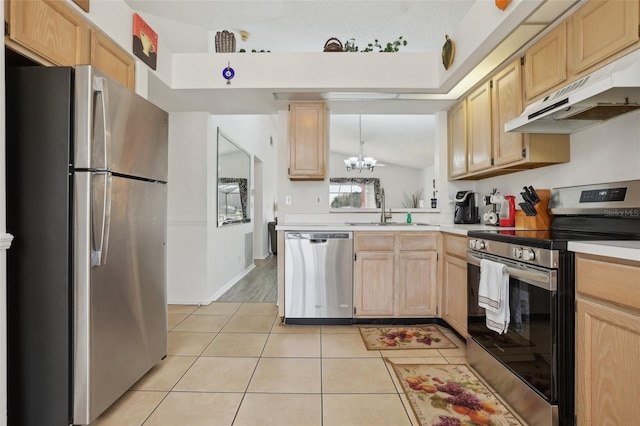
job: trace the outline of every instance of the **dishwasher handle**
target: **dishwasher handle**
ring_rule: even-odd
[[[345,232],[313,233],[309,233],[287,232],[285,235],[285,239],[292,240],[308,240],[312,243],[318,244],[319,243],[325,243],[331,239],[352,239],[353,235],[352,232]]]

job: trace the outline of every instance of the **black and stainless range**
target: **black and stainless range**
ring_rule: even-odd
[[[640,240],[640,180],[559,188],[551,190],[550,208],[554,216],[550,230],[518,230],[472,231],[468,232],[468,326],[467,355],[469,364],[481,374],[530,425],[569,425],[574,423],[575,291],[574,266],[574,254],[567,249],[569,241]],[[505,265],[509,278],[509,326],[505,333],[500,334],[487,327],[485,309],[477,306],[481,259],[487,259]]]

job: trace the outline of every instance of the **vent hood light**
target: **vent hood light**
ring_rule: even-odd
[[[640,109],[640,50],[631,53],[613,62],[533,103],[525,109],[522,115],[505,123],[505,132],[566,134],[575,132],[603,121],[625,113]]]

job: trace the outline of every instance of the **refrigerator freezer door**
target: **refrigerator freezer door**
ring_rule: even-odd
[[[167,185],[110,175],[111,185],[105,185],[103,173],[76,172],[74,186],[75,205],[74,270],[74,294],[76,303],[74,357],[74,424],[88,424],[114,402],[143,375],[167,354],[166,252],[166,215]],[[92,264],[92,253],[100,244],[94,238],[101,235],[108,239],[108,245],[102,248],[102,262]],[[109,221],[94,220],[103,217],[101,209],[106,208],[104,188],[111,188]],[[101,229],[106,221],[109,226]]]
[[[76,128],[74,150],[75,168],[86,169],[107,169],[114,173],[162,181],[167,181],[168,159],[168,114],[148,101],[116,82],[103,75],[92,66],[77,66],[75,73]]]
[[[26,426],[69,424],[69,396],[71,392],[70,353],[71,300],[70,223],[71,195],[69,187],[70,140],[72,135],[71,122],[72,69],[68,68],[30,67],[16,69],[7,66],[6,83],[7,121],[6,154],[7,230],[15,236],[11,249],[7,251],[7,400],[7,424]]]

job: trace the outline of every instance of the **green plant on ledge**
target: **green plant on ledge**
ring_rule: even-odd
[[[368,43],[367,47],[361,51],[363,52],[372,52],[376,51],[381,52],[398,52],[400,47],[408,44],[407,40],[404,40],[402,35],[395,40],[391,42],[387,42],[384,46],[380,43],[378,39],[375,39],[373,43]],[[357,51],[358,49],[356,46],[354,50],[350,51]],[[352,42],[350,46],[354,46]]]

